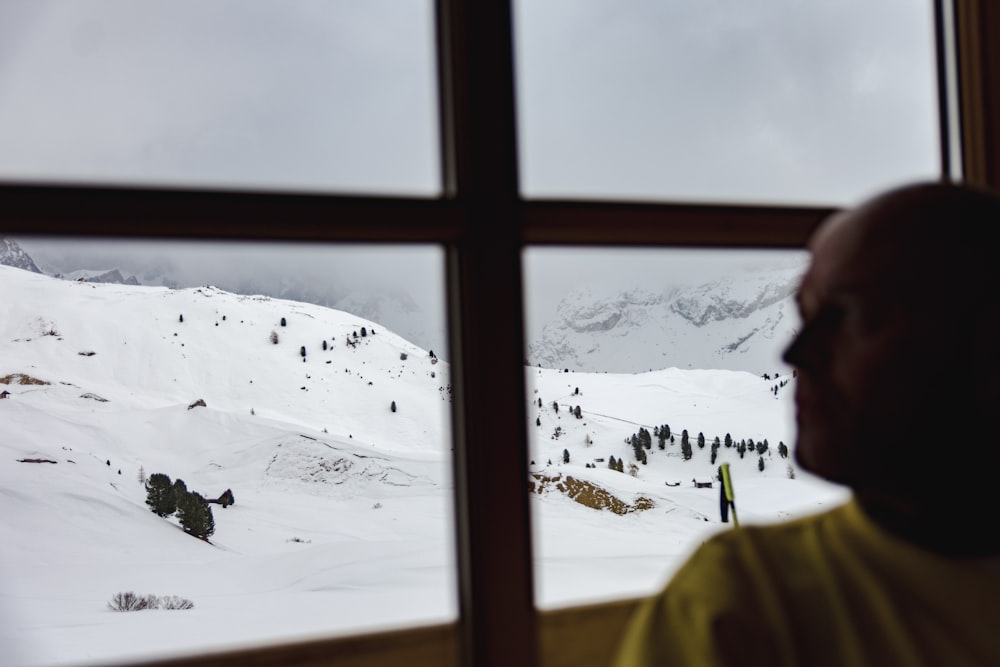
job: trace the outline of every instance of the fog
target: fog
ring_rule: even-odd
[[[847,206],[887,186],[937,177],[940,171],[931,4],[899,0],[712,2],[521,0],[514,3],[516,90],[521,185],[524,196]],[[435,197],[441,192],[433,3],[415,0],[235,0],[158,2],[154,0],[0,0],[0,179],[9,182],[129,184]],[[165,277],[178,283],[283,294],[291,280],[307,285],[317,301],[388,292],[413,323],[389,323],[421,345],[445,351],[442,253],[436,248],[291,245],[134,244],[17,240],[51,271],[119,268],[135,276]],[[527,336],[535,336],[567,292],[585,283],[612,289],[639,287],[660,291],[681,284],[695,284],[734,267],[732,255],[716,250],[718,262],[698,251],[591,251],[532,248],[525,253]],[[775,255],[759,251],[743,253],[749,263],[771,262]]]

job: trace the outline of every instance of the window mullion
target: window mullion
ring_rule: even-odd
[[[492,0],[438,0],[438,14],[443,183],[444,196],[458,202],[467,216],[463,237],[449,246],[448,287],[452,353],[456,401],[454,411],[456,510],[462,663],[479,667],[537,664],[537,639],[527,473],[527,449],[520,254],[521,244],[516,148],[511,7],[509,2]]]

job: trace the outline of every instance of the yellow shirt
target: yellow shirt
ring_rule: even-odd
[[[987,665],[1000,666],[1000,559],[953,559],[926,552],[887,534],[864,515],[855,501],[815,516],[773,526],[745,527],[718,534],[701,546],[673,577],[663,592],[641,604],[627,629],[615,665],[621,667],[681,665],[856,666]],[[973,517],[955,515],[955,521],[970,521]],[[990,526],[974,525],[969,529],[992,530]]]

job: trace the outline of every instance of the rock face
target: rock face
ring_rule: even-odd
[[[662,293],[636,289],[600,295],[590,288],[580,288],[563,299],[554,318],[543,327],[541,337],[527,345],[529,365],[592,372],[642,372],[663,368],[743,370],[761,374],[785,369],[779,357],[799,324],[793,298],[803,267],[786,268],[747,272],[690,288],[680,288]]]
[[[0,265],[5,265],[37,273],[42,273],[28,254],[14,241],[8,238],[0,236]]]

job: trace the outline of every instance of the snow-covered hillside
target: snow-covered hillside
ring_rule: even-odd
[[[377,324],[315,305],[228,293],[211,287],[175,289],[64,281],[0,265],[0,390],[11,394],[0,402],[0,618],[0,664],[91,664],[333,633],[441,621],[455,617],[449,365]],[[654,591],[696,542],[720,529],[717,491],[694,488],[690,480],[708,481],[722,460],[732,461],[741,521],[767,521],[839,501],[844,492],[799,475],[776,451],[779,441],[791,445],[790,387],[746,372],[670,369],[633,376],[526,368],[534,516],[539,604],[550,606],[635,595]],[[140,476],[161,472],[212,499],[231,488],[236,505],[214,508],[216,530],[208,543],[184,534],[174,517],[163,519],[148,511]],[[635,460],[626,439],[638,428],[669,424],[678,443],[652,447],[634,476],[609,469],[599,458]],[[106,608],[111,596],[120,591],[182,596],[194,602],[194,610],[117,613]],[[763,472],[754,453],[741,460],[733,448],[723,448],[715,465],[693,442],[700,430],[707,437],[769,439]],[[679,455],[680,430],[689,430],[695,450],[689,462]],[[614,498],[625,513],[593,508],[593,497]]]

